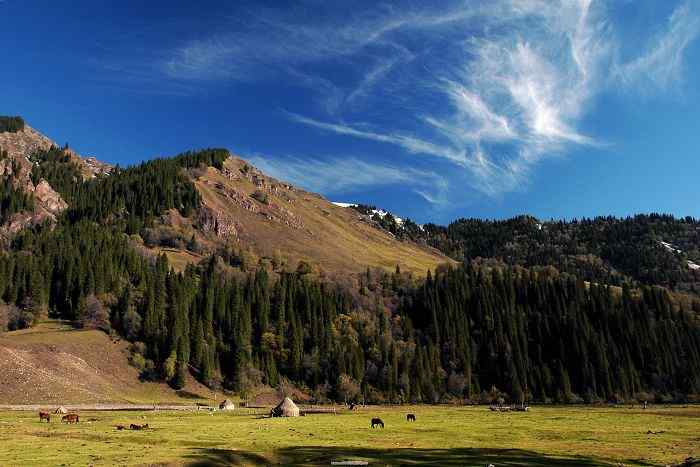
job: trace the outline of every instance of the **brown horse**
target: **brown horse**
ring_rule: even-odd
[[[384,428],[384,422],[379,418],[372,418],[371,423],[371,428],[375,428],[375,426],[381,426],[381,428]]]
[[[140,425],[136,424],[131,424],[130,427],[131,430],[144,430],[149,428],[149,425],[147,424]]]
[[[416,421],[416,417],[415,414],[409,413],[406,417],[407,421],[411,421],[415,422]]]
[[[39,415],[40,422],[41,422],[46,419],[47,423],[50,423],[50,414],[47,412],[41,412],[40,410]]]
[[[68,414],[64,416],[63,416],[61,420],[62,422],[69,423],[79,423],[79,415],[77,414]]]

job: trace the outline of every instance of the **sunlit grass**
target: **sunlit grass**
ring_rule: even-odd
[[[156,463],[214,465],[314,464],[329,465],[332,459],[364,459],[378,464],[485,465],[615,465],[618,461],[628,465],[663,465],[700,455],[700,407],[651,408],[647,410],[626,408],[538,407],[527,413],[493,413],[482,407],[457,408],[421,406],[396,408],[367,408],[335,415],[312,415],[291,419],[269,419],[233,412],[219,412],[212,415],[202,412],[82,412],[80,425],[64,425],[54,418],[51,424],[40,424],[34,412],[0,412],[0,465],[135,465]],[[117,431],[115,424],[147,423],[152,427],[147,431]],[[380,416],[386,424],[386,429],[369,429],[370,417]],[[406,422],[404,415],[410,411],[417,415],[417,423]]]

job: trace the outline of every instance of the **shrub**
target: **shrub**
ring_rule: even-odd
[[[255,192],[251,194],[251,197],[263,204],[269,204],[269,199],[268,194],[260,190],[256,190]]]
[[[171,386],[175,389],[184,389],[186,382],[187,369],[187,365],[181,362],[177,363],[177,368],[175,376],[171,382]]]
[[[346,402],[354,400],[360,392],[360,386],[353,378],[346,374],[341,374],[338,379],[337,389],[338,395],[340,399]]]
[[[297,269],[297,274],[301,275],[305,275],[311,273],[312,269],[311,265],[307,262],[302,260],[303,261],[299,261]]]
[[[7,331],[9,322],[9,320],[8,305],[4,304],[0,304],[0,333],[3,332]]]
[[[30,309],[26,309],[20,308],[13,304],[0,304],[0,332],[22,329],[29,327],[34,323],[34,315]]]
[[[104,305],[95,295],[91,294],[84,299],[79,305],[78,318],[78,323],[80,327],[87,329],[100,329],[108,332],[111,328],[110,324],[109,313],[107,309]]]

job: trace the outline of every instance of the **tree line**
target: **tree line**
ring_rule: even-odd
[[[527,267],[540,266],[554,266],[559,270],[573,274],[586,280],[620,286],[660,285],[675,291],[685,292],[700,296],[700,269],[689,267],[688,260],[700,265],[700,221],[691,217],[677,218],[671,215],[653,213],[621,218],[611,216],[555,221],[540,221],[530,216],[520,216],[503,220],[459,219],[446,226],[435,225],[430,223],[420,226],[407,219],[401,224],[383,225],[392,220],[385,219],[381,226],[400,238],[426,244],[459,261],[481,258],[495,258],[508,264]],[[662,241],[672,246],[663,246]]]
[[[5,132],[16,132],[20,131],[24,129],[25,123],[22,117],[18,116],[0,116],[0,133]]]
[[[331,281],[301,266],[292,272],[269,267],[266,262],[243,269],[230,257],[215,254],[181,272],[173,271],[164,255],[152,258],[136,253],[134,233],[170,208],[192,215],[202,202],[184,169],[222,163],[227,154],[215,150],[153,161],[125,169],[116,168],[111,175],[83,181],[74,163],[55,152],[37,154],[35,176],[49,179],[72,205],[55,226],[37,226],[15,235],[8,250],[0,255],[0,327],[13,328],[27,326],[46,315],[120,334],[131,342],[131,361],[148,378],[164,380],[179,389],[189,372],[205,384],[247,394],[258,385],[294,384],[318,400],[365,400],[371,402],[434,402],[452,400],[488,401],[503,397],[513,401],[573,402],[655,397],[664,400],[684,400],[700,393],[700,303],[679,304],[665,288],[598,285],[565,271],[534,265],[528,269],[497,262],[466,261],[456,268],[440,267],[422,280],[402,271],[371,270]]]

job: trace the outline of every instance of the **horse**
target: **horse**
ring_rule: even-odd
[[[62,424],[64,422],[69,424],[72,423],[79,423],[79,415],[75,414],[68,414],[64,416],[63,416],[61,420]]]
[[[50,423],[50,414],[47,412],[41,412],[40,410],[39,415],[40,423],[44,420],[48,421],[46,422],[49,423]]]
[[[406,417],[407,421],[411,421],[415,422],[416,421],[416,417],[415,414],[409,413]]]
[[[130,427],[131,430],[144,430],[149,428],[149,425],[147,424],[140,425],[136,424],[131,424]]]
[[[384,427],[384,422],[379,418],[372,418],[371,423],[371,428],[375,428],[375,426],[381,426],[383,429]]]

